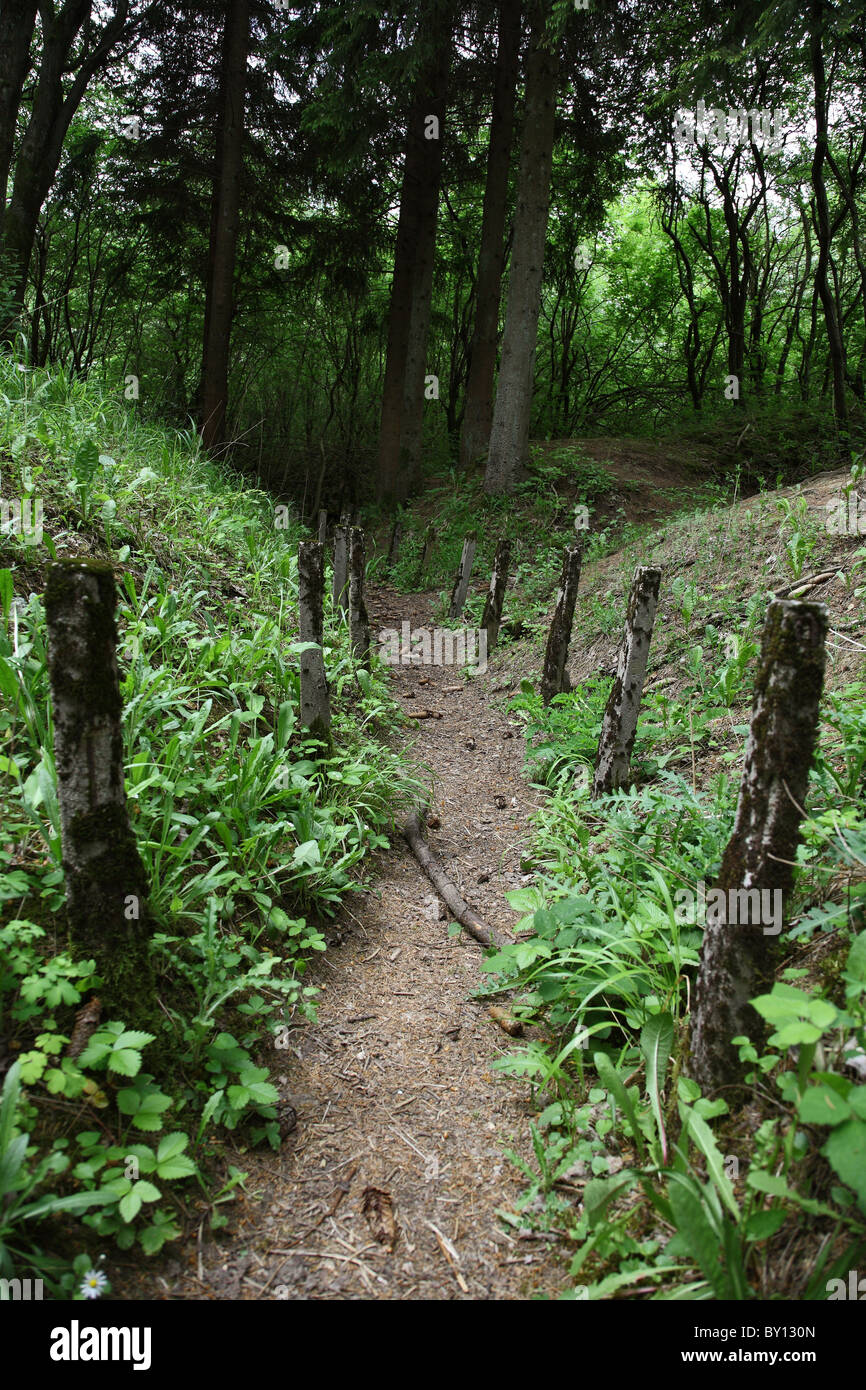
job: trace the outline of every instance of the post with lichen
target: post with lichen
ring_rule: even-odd
[[[148,908],[148,882],[129,821],[125,797],[122,706],[117,669],[115,611],[117,596],[111,565],[97,560],[65,560],[51,565],[45,595],[49,675],[53,708],[54,742],[70,940],[77,957],[95,959],[102,1003],[128,1021],[146,1022],[155,1006],[149,948],[153,927]]]
[[[340,612],[345,620],[348,614],[348,545],[349,527],[344,517],[335,528],[333,552],[333,579],[332,598],[334,613]]]
[[[432,556],[436,541],[436,534],[434,526],[431,522],[426,529],[424,536],[424,541],[415,582],[416,587],[420,586],[422,579],[426,572]]]
[[[801,820],[815,745],[823,680],[828,619],[825,605],[778,599],[769,605],[762,641],[745,760],[732,835],[724,854],[703,937],[690,1039],[690,1073],[705,1092],[742,1083],[743,1071],[732,1038],[746,1034],[759,1047],[764,1037],[764,1022],[748,1001],[772,988],[779,933],[792,883]]]
[[[503,537],[497,542],[489,588],[482,615],[481,626],[487,635],[487,651],[491,652],[497,644],[507,584],[510,559],[510,541]]]
[[[631,759],[635,738],[661,579],[661,569],[650,567],[638,567],[635,571],[629,599],[624,630],[618,654],[614,682],[605,709],[597,753],[592,792],[593,797],[628,785],[631,778]]]
[[[549,632],[545,654],[541,691],[543,704],[548,706],[553,696],[569,689],[570,685],[567,668],[567,662],[582,561],[582,545],[573,542],[566,549],[555,609]]]
[[[351,527],[349,534],[349,617],[350,637],[353,656],[366,670],[370,669],[370,643],[369,620],[364,595],[364,588],[366,564],[366,550],[363,530],[357,527]]]
[[[318,542],[306,541],[299,544],[298,572],[299,586],[299,628],[301,645],[307,644],[300,654],[300,724],[317,737],[329,743],[331,718],[329,690],[324,667],[323,641],[324,571],[324,546]]]
[[[458,571],[452,591],[449,612],[449,620],[455,620],[461,615],[467,597],[477,543],[476,532],[469,532],[464,540]]]

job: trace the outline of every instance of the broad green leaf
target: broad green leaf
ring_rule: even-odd
[[[664,1134],[664,1123],[661,1102],[661,1096],[674,1038],[674,1027],[672,1018],[667,1012],[653,1016],[647,1021],[642,1031],[640,1041],[641,1049],[646,1059],[646,1072],[647,1090],[650,1096],[660,1142]]]
[[[708,1218],[704,1205],[691,1186],[678,1175],[672,1174],[668,1184],[668,1193],[678,1232],[683,1236],[693,1257],[718,1298],[725,1299],[729,1294],[728,1282],[721,1264],[721,1248],[719,1238]]]
[[[844,1098],[825,1085],[809,1087],[799,1100],[798,1107],[800,1118],[806,1123],[833,1126],[840,1124],[851,1116],[851,1107]]]
[[[618,1073],[605,1053],[597,1052],[593,1056],[593,1064],[601,1082],[613,1097],[625,1117],[641,1157],[645,1155],[645,1143],[643,1134],[639,1126],[633,1104]]]
[[[826,1157],[841,1180],[854,1190],[857,1195],[861,1209],[866,1211],[866,1124],[856,1118],[852,1118],[832,1131],[821,1151]]]
[[[720,1195],[736,1221],[740,1221],[740,1210],[736,1200],[731,1182],[724,1168],[724,1160],[713,1135],[705,1120],[692,1109],[685,1112],[683,1119],[693,1140],[705,1157],[708,1172]]]

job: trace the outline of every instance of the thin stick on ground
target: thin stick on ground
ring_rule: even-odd
[[[423,837],[419,816],[416,811],[410,817],[403,829],[403,835],[419,864],[454,917],[469,935],[485,947],[500,947],[502,943],[493,929],[489,927],[465,901],[447,876]]]

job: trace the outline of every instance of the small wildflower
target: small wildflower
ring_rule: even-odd
[[[99,1298],[108,1281],[104,1273],[91,1269],[85,1276],[80,1286],[80,1291],[85,1298],[92,1299]]]

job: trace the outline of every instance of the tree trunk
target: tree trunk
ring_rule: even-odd
[[[395,514],[390,539],[386,565],[386,570],[390,576],[396,566],[403,537],[404,525],[404,517],[402,509],[398,508]]]
[[[300,721],[302,726],[318,737],[329,743],[331,718],[329,692],[324,665],[323,649],[324,547],[317,542],[300,542],[298,561],[300,639],[302,643],[314,643],[300,656]]]
[[[709,912],[702,945],[690,1046],[691,1073],[705,1092],[742,1081],[742,1070],[732,1038],[745,1034],[760,1048],[764,1033],[763,1021],[748,1001],[772,987],[776,936],[781,927],[785,899],[791,888],[801,819],[815,744],[824,669],[828,615],[824,605],[776,599],[768,608],[754,698],[750,730],[733,832],[722,860],[717,887],[738,909]],[[775,930],[767,933],[764,914],[752,910],[755,899],[768,891],[780,894],[780,910],[773,918]],[[750,904],[745,915],[738,910],[745,896]]]
[[[409,116],[392,282],[377,465],[378,495],[387,504],[406,499],[410,481],[405,464],[417,456],[424,402],[425,351],[429,326],[430,300],[442,158],[441,147],[445,109],[445,88],[450,67],[453,9],[452,0],[435,0],[427,26],[433,52],[419,75]],[[434,117],[438,123],[437,138],[428,138],[434,130],[427,117]]]
[[[631,777],[631,759],[635,738],[661,579],[661,569],[639,566],[635,572],[628,604],[624,633],[619,650],[615,677],[605,710],[597,755],[592,792],[593,798],[628,785]]]
[[[11,196],[2,229],[2,249],[11,261],[15,287],[15,301],[20,313],[25,303],[29,267],[40,211],[53,183],[61,157],[64,139],[91,77],[101,67],[126,26],[129,0],[119,0],[115,14],[85,59],[76,67],[71,58],[82,27],[88,24],[92,7],[91,0],[69,0],[46,21],[47,5],[42,12],[42,51],[31,113],[18,150]],[[8,341],[14,336],[14,322],[3,326],[3,338]],[[63,78],[72,70],[75,74],[64,97]]]
[[[493,411],[493,388],[498,337],[501,288],[504,259],[508,180],[514,124],[515,95],[518,72],[522,9],[521,0],[501,0],[499,9],[497,62],[491,119],[476,290],[475,322],[471,348],[464,417],[460,441],[460,466],[465,469],[486,452],[489,442]]]
[[[431,313],[446,100],[445,95],[450,67],[451,49],[449,30],[448,40],[440,51],[435,83],[436,96],[429,101],[426,117],[434,116],[439,124],[439,139],[425,141],[428,147],[424,180],[420,192],[420,206],[411,285],[411,307],[403,386],[403,400],[397,482],[394,496],[403,501],[420,480],[425,396],[426,359]]]
[[[485,602],[481,624],[482,629],[486,632],[487,652],[492,651],[497,643],[508,578],[508,573],[510,558],[510,541],[504,537],[497,542],[488,594]]]
[[[221,95],[214,178],[204,323],[200,430],[204,448],[211,449],[224,442],[228,392],[229,354],[233,310],[233,286],[240,217],[240,197],[243,163],[244,120],[250,35],[250,0],[231,0],[226,14],[221,71]]]
[[[567,661],[582,561],[582,546],[573,542],[566,550],[555,610],[548,636],[541,687],[542,703],[547,706],[555,695],[569,689]]]
[[[559,66],[559,56],[544,46],[549,0],[534,0],[531,43],[526,75],[526,109],[521,142],[518,189],[502,355],[492,423],[484,488],[488,494],[511,492],[528,457],[534,369],[549,203]]]
[[[145,871],[128,818],[125,795],[121,697],[118,682],[115,621],[116,591],[111,565],[97,560],[67,560],[51,565],[45,595],[49,666],[54,722],[54,742],[71,942],[79,958],[93,957],[103,982],[99,992],[104,1003],[121,1018],[142,1017],[142,1001],[154,991],[147,945],[153,929],[147,905],[148,885]]]
[[[344,620],[348,612],[348,595],[349,571],[348,549],[349,543],[349,528],[342,518],[334,533],[332,603],[335,615],[340,612]]]
[[[436,542],[436,532],[431,522],[425,531],[423,547],[415,580],[415,587],[418,588],[430,562]]]
[[[37,9],[36,0],[5,0],[0,9],[0,240],[2,235],[6,209],[6,196],[17,120],[24,81],[29,69],[31,39],[34,32]]]
[[[465,537],[458,571],[452,591],[449,612],[449,620],[455,620],[460,616],[466,601],[472,570],[476,548],[476,532],[471,532]]]
[[[834,410],[840,434],[847,436],[848,415],[845,388],[845,347],[840,325],[836,301],[828,279],[828,267],[832,238],[824,169],[828,147],[828,108],[826,75],[822,43],[825,12],[825,0],[810,0],[810,57],[813,81],[816,128],[816,142],[811,167],[811,182],[815,200],[815,220],[818,254],[815,275],[816,286],[824,313],[828,339],[828,348],[832,371]]]
[[[364,588],[366,561],[365,541],[363,531],[357,527],[351,527],[349,534],[349,621],[351,645],[354,658],[366,669],[370,670],[370,643],[369,620],[364,595]]]

